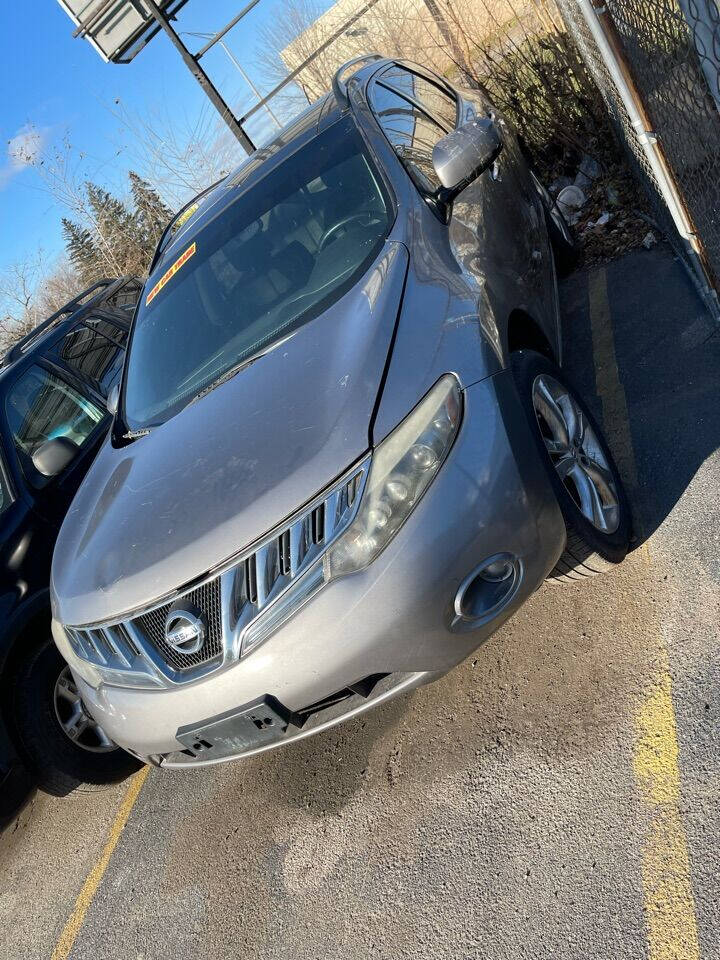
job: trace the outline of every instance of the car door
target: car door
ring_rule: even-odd
[[[508,294],[514,302],[512,309],[523,308],[545,327],[549,342],[555,342],[554,283],[550,248],[539,194],[532,184],[526,164],[513,129],[478,91],[462,89],[460,102],[461,124],[483,116],[492,116],[503,142],[503,148],[492,168],[475,180],[462,192],[453,204],[454,236],[456,242],[461,228],[466,227],[479,240],[479,249],[470,266],[479,274],[485,276],[504,277],[508,285]]]
[[[552,275],[548,264],[549,250],[544,233],[541,210],[525,176],[517,142],[509,127],[498,116],[497,123],[505,145],[494,166],[471,183],[454,201],[448,229],[453,256],[477,284],[483,296],[491,299],[497,321],[506,326],[511,310],[521,308],[530,313],[546,328],[550,342],[554,342],[553,288],[548,286],[547,277]],[[437,78],[396,65],[379,75],[373,84],[371,102],[383,130],[417,187],[430,203],[440,184],[432,162],[432,150],[437,141],[458,126],[479,116],[493,113],[481,95],[468,91],[466,97],[458,97]]]
[[[109,427],[110,417],[100,398],[91,394],[51,365],[39,361],[23,370],[5,392],[5,413],[6,424],[20,468],[38,512],[51,523],[59,525],[93,458]],[[63,473],[54,477],[43,476],[33,465],[32,454],[47,440],[61,436],[70,439],[77,447],[77,454]]]

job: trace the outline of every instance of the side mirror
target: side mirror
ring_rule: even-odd
[[[445,136],[435,144],[432,154],[433,165],[442,185],[438,192],[438,199],[442,202],[450,202],[471,182],[492,165],[502,149],[503,144],[494,121],[489,117],[479,117],[468,122]]]
[[[106,403],[106,407],[110,415],[114,417],[118,410],[120,394],[120,383],[116,383],[111,389],[108,395]]]
[[[67,437],[57,437],[45,441],[36,449],[32,456],[32,462],[37,471],[44,476],[49,477],[57,476],[67,468],[79,451],[79,446]]]

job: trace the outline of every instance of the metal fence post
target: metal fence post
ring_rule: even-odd
[[[601,0],[577,0],[578,9],[590,32],[631,123],[679,235],[687,248],[687,253],[703,293],[716,319],[720,319],[720,310],[714,277],[686,204],[665,157],[662,147],[653,128],[642,97],[635,83],[632,72],[623,44],[608,10]]]

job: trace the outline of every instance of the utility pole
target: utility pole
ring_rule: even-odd
[[[198,62],[199,58],[194,56],[189,52],[163,12],[159,9],[154,0],[143,0],[155,20],[167,35],[180,54],[184,62],[224,121],[245,151],[249,154],[255,152],[255,146],[230,108]]]

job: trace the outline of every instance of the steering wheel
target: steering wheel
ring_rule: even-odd
[[[318,252],[323,251],[330,239],[336,232],[350,223],[357,220],[365,220],[370,223],[372,215],[369,211],[365,211],[347,216],[331,226],[324,232],[319,242],[318,248]]]

